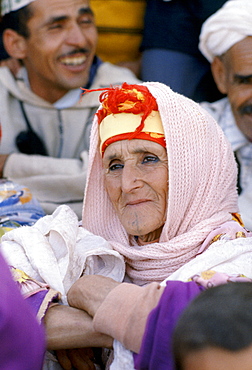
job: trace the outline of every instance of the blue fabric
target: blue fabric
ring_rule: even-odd
[[[89,76],[89,80],[87,85],[82,87],[89,89],[92,84],[97,72],[97,70],[99,67],[103,62],[101,59],[96,56],[95,55],[90,71]]]
[[[145,81],[153,81],[162,82],[171,87],[174,91],[182,94],[198,102],[205,101],[216,101],[222,97],[213,79],[209,63],[200,52],[198,47],[200,31],[203,23],[208,17],[219,9],[224,4],[226,0],[173,0],[169,1],[161,0],[148,0],[146,8],[142,43],[140,49],[143,54],[141,72],[141,79]],[[153,50],[152,55],[148,52]]]
[[[180,52],[171,50],[159,49],[147,49],[142,54],[142,79],[145,81],[158,81],[170,86],[173,91],[177,92],[189,97],[193,96],[201,80],[209,70],[209,63],[204,63],[194,56]]]
[[[29,225],[33,225],[37,220],[46,215],[37,199],[33,197],[29,189],[21,185],[15,183],[9,180],[1,179],[0,182],[0,226],[3,227],[14,228],[20,226]]]
[[[148,0],[147,2],[144,22],[143,41],[142,39],[141,51],[152,48],[161,48],[179,51],[202,58],[203,58],[198,48],[199,36],[202,24],[209,16],[217,11],[227,0],[173,0],[169,1],[161,0]]]

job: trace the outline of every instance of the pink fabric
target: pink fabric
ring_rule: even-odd
[[[190,279],[195,282],[199,285],[207,289],[216,286],[229,283],[232,282],[252,282],[252,279],[248,278],[242,274],[228,274],[220,272],[217,272],[213,270],[207,270],[209,271],[205,271],[200,274],[195,275]]]
[[[219,240],[232,240],[241,237],[252,237],[252,232],[251,232],[247,230],[243,227],[236,221],[228,221],[215,229],[208,235],[198,252],[198,254],[202,253],[213,242]]]
[[[231,213],[238,212],[237,201],[236,182],[237,170],[232,150],[218,125],[209,114],[196,103],[181,95],[173,92],[170,88],[160,83],[144,83],[156,98],[164,127],[167,147],[169,170],[169,189],[167,218],[159,242],[145,245],[140,247],[126,232],[122,226],[114,210],[104,187],[103,173],[101,156],[99,150],[98,126],[96,116],[91,130],[90,159],[84,200],[82,225],[95,234],[99,235],[110,241],[113,248],[125,256],[127,264],[127,273],[134,283],[141,285],[153,281],[161,281],[196,256],[199,249],[210,232],[225,222],[232,219]]]

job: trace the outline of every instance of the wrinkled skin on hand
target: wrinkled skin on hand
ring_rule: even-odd
[[[93,317],[100,306],[111,290],[121,283],[119,283],[112,279],[107,277],[96,275],[86,275],[77,280],[77,281],[69,290],[67,296],[69,305],[76,308],[86,311],[89,315]]]

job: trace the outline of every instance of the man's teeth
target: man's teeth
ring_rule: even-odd
[[[66,57],[61,59],[61,62],[66,65],[71,65],[75,66],[80,65],[86,61],[87,57],[86,56],[82,56],[80,57]]]

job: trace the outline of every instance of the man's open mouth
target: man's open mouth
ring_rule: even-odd
[[[81,65],[86,61],[87,57],[88,56],[83,55],[81,56],[70,56],[62,57],[60,60],[61,63],[67,66],[77,66]]]

